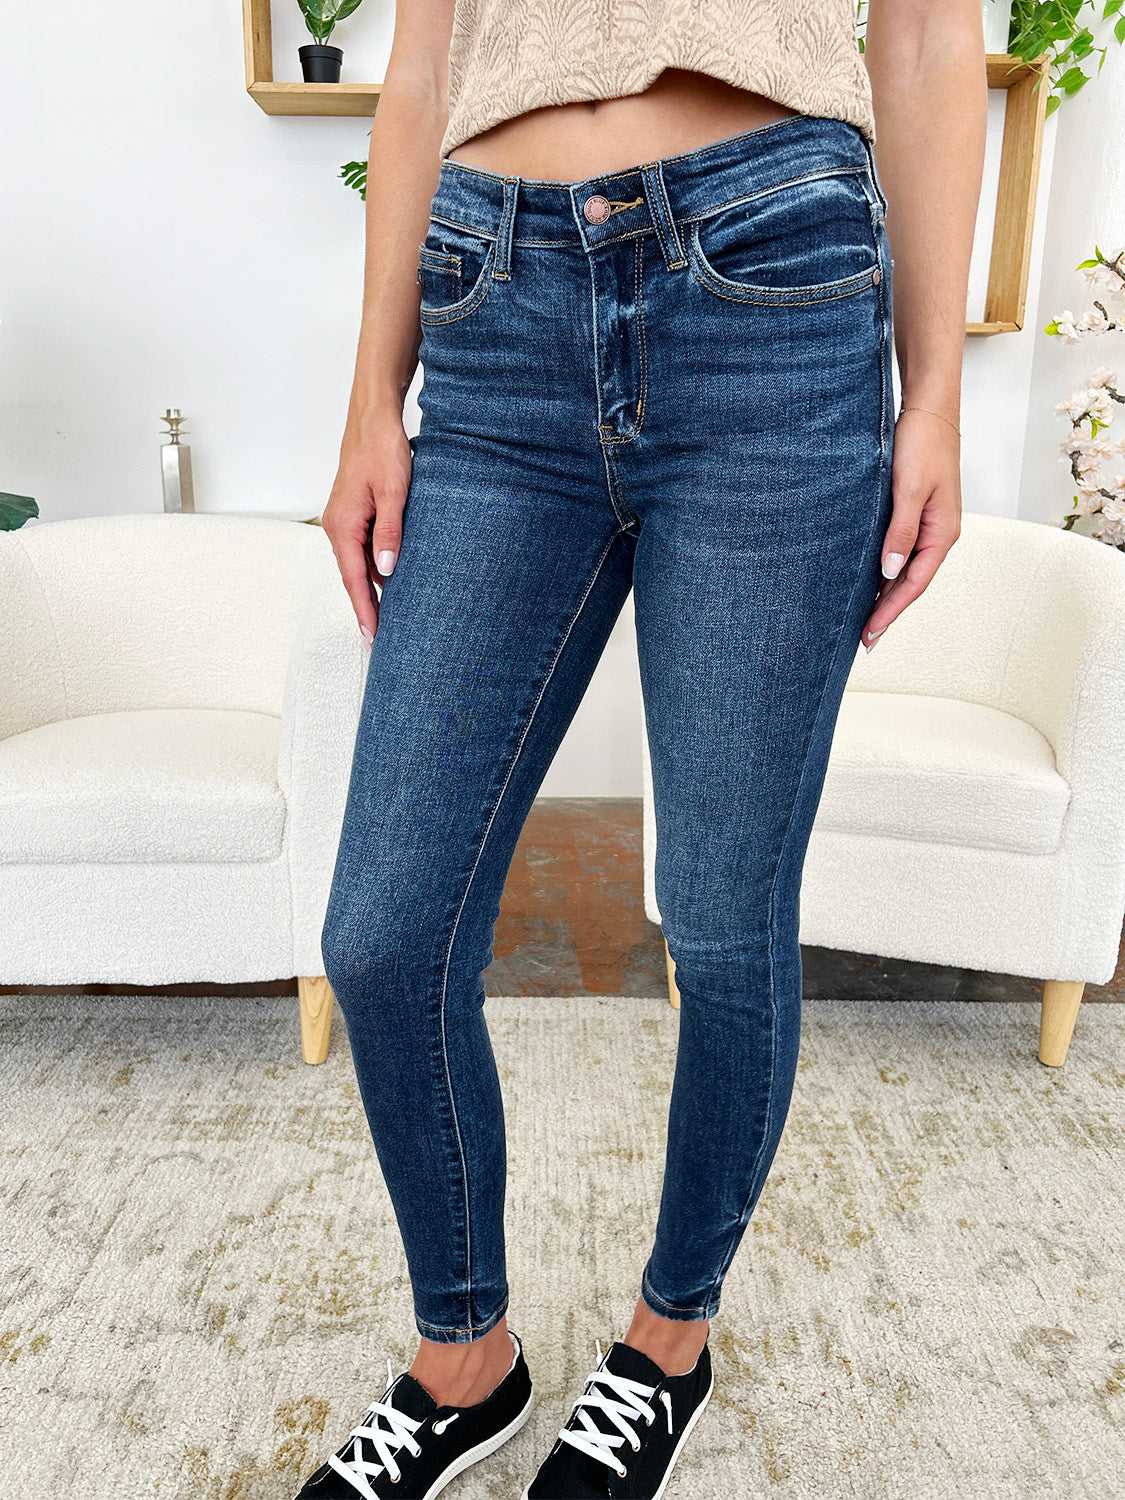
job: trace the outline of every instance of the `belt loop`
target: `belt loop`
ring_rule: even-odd
[[[686,265],[687,261],[672,213],[663,177],[661,164],[658,160],[644,165],[641,169],[643,186],[653,221],[668,269],[677,269]]]
[[[867,135],[860,132],[867,157],[871,182],[876,194],[884,217],[887,211],[888,205],[878,178],[872,144]]]
[[[504,177],[504,195],[500,226],[499,226],[493,275],[494,279],[510,279],[511,257],[511,248],[519,184],[520,180],[518,176]]]

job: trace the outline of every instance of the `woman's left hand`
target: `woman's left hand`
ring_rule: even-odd
[[[860,635],[868,652],[896,617],[925,590],[960,533],[961,502],[960,481],[960,439],[952,420],[915,408],[901,409],[894,433],[892,475],[892,513],[881,552],[884,578],[873,610]]]

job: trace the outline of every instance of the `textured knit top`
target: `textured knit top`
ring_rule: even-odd
[[[456,0],[449,54],[449,116],[439,151],[442,157],[480,131],[539,106],[604,99],[643,92],[666,67],[695,70],[768,97],[802,113],[842,119],[858,126],[873,142],[875,134],[870,85],[857,38],[854,0]]]

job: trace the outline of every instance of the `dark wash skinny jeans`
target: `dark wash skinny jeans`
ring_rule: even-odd
[[[504,176],[444,159],[420,262],[423,386],[399,563],[383,590],[323,941],[324,964],[346,1022],[364,1108],[404,1242],[419,1332],[437,1342],[469,1342],[491,1330],[508,1308],[504,1231],[506,1152],[501,1090],[484,1014],[484,982],[504,880],[524,820],[632,587],[658,828],[657,895],[682,997],[664,1176],[654,1241],[639,1291],[653,1311],[681,1321],[708,1318],[769,1171],[791,1098],[801,1026],[800,877],[842,693],[880,583],[880,549],[892,507],[891,268],[882,194],[868,141],[850,123],[798,114],[692,151],[575,184]]]

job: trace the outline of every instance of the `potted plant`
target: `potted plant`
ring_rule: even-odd
[[[355,11],[362,0],[298,0],[308,29],[314,38],[314,43],[301,46],[298,50],[305,82],[324,83],[336,83],[340,81],[340,72],[343,55],[342,49],[327,44],[335,25]]]
[[[28,520],[39,515],[38,507],[36,501],[30,497],[0,492],[0,530],[17,530]]]

